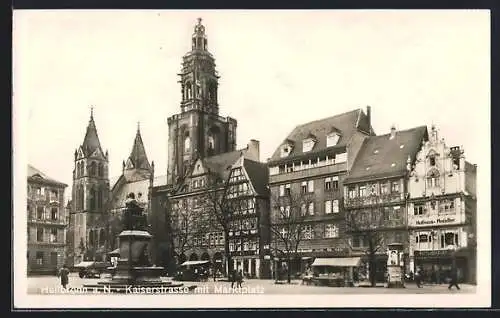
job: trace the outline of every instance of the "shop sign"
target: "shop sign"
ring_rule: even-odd
[[[437,225],[435,226],[453,224],[459,223],[456,217],[432,217],[430,218],[414,218],[412,222],[414,226],[422,226]]]
[[[431,250],[429,251],[414,251],[414,256],[423,258],[426,257],[436,257],[451,256],[452,252],[449,250]]]

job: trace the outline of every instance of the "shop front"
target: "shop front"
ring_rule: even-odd
[[[450,277],[453,266],[456,266],[457,274],[459,282],[464,282],[468,275],[468,264],[467,257],[456,255],[453,250],[426,250],[422,251],[416,250],[414,253],[414,257],[415,269],[420,267],[424,282],[440,284],[441,283],[446,283]]]
[[[354,286],[355,280],[354,273],[360,265],[361,261],[361,257],[344,257],[340,258],[316,258],[311,265],[313,273],[312,281],[315,285],[334,286],[339,287]]]

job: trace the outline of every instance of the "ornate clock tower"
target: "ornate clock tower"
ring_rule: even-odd
[[[215,59],[208,50],[208,43],[205,28],[201,23],[200,17],[194,29],[191,41],[191,51],[184,55],[180,74],[181,94],[181,112],[168,118],[169,133],[168,144],[168,183],[174,185],[185,176],[192,162],[198,158],[202,158],[227,152],[234,151],[236,146],[236,133],[237,121],[232,118],[219,116],[218,93],[219,77],[215,68]]]

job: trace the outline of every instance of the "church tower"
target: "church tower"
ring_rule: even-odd
[[[106,238],[105,219],[107,215],[106,203],[109,195],[108,152],[104,153],[99,140],[96,127],[93,116],[93,110],[91,110],[90,118],[82,145],[75,150],[74,157],[74,162],[72,196],[72,213],[74,214],[75,238],[74,243],[75,255],[80,255],[79,261],[86,259],[95,259],[101,258],[99,254],[101,250],[105,250]]]
[[[132,149],[130,154],[126,162],[123,162],[123,173],[127,181],[133,181],[145,179],[149,179],[152,173],[152,167],[148,160],[143,142],[140,131],[140,127],[138,123],[137,130]]]
[[[200,18],[195,26],[191,41],[191,51],[184,55],[182,65],[179,82],[181,87],[181,112],[168,118],[169,133],[168,144],[168,183],[173,185],[180,181],[185,175],[191,163],[198,158],[202,158],[232,151],[236,149],[236,133],[237,121],[230,117],[219,117],[218,91],[219,77],[215,68],[215,59],[208,50],[208,40]]]

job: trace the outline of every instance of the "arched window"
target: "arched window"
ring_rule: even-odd
[[[91,230],[89,232],[89,245],[92,246],[94,245],[94,232],[95,231]]]
[[[187,99],[191,99],[192,97],[192,86],[190,82],[188,82],[186,83],[186,87],[185,92],[186,94],[185,98]]]
[[[99,191],[97,193],[97,208],[100,209],[103,207],[103,194],[104,190],[103,189],[99,189]]]
[[[95,210],[96,210],[97,192],[94,188],[91,188],[90,191],[89,196],[90,194],[90,210],[94,211]]]
[[[91,176],[95,176],[96,174],[96,162],[92,162],[90,166],[90,174]]]
[[[427,175],[427,187],[431,188],[434,187],[439,187],[440,185],[440,175],[438,170],[437,169],[433,169],[429,171]]]
[[[106,233],[104,229],[101,229],[99,235],[99,246],[101,246],[105,245],[106,239]]]
[[[208,149],[212,149],[211,150],[215,149],[215,140],[213,136],[214,135],[209,135],[208,138]]]
[[[84,190],[83,186],[80,185],[79,190],[79,209],[83,210],[84,208]]]
[[[103,163],[99,163],[98,168],[98,175],[99,177],[103,177],[104,175],[104,167]]]
[[[80,175],[81,177],[84,176],[84,172],[85,172],[84,170],[84,166],[83,162],[81,162],[79,163]]]
[[[184,152],[186,152],[186,153],[191,151],[191,141],[189,135],[185,137],[184,142]]]

